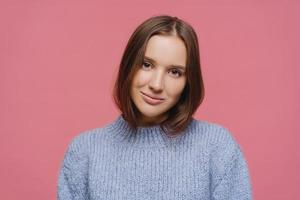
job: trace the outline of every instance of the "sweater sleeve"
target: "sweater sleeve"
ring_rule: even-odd
[[[225,171],[225,173],[222,177],[219,182],[214,189],[213,194],[213,200],[251,200],[252,198],[252,190],[250,180],[249,173],[246,161],[240,148],[238,144],[232,161],[228,167]]]
[[[87,181],[88,157],[85,149],[84,142],[85,135],[81,134],[76,136],[69,145],[65,153],[63,161],[61,165],[60,171],[58,179],[57,194],[57,199],[62,200],[79,200],[88,199],[87,192]]]
[[[213,152],[211,164],[212,164],[212,179],[211,198],[214,200],[252,200],[252,191],[248,168],[247,164],[240,146],[236,141],[233,136],[229,131],[229,130],[222,126],[218,126],[217,133],[213,143]]]

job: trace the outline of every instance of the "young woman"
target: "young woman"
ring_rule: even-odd
[[[73,138],[65,154],[58,181],[58,188],[57,197],[62,200],[73,199],[107,200],[112,199],[149,199],[153,200],[172,199],[179,199],[200,200],[211,199],[218,200],[223,199],[237,200],[252,199],[252,192],[247,164],[240,147],[228,130],[221,125],[196,119],[192,117],[204,98],[204,87],[201,73],[197,35],[191,26],[186,22],[175,17],[163,15],[151,17],[138,26],[130,38],[123,55],[114,89],[114,99],[121,113],[114,121],[104,127],[88,130]]]

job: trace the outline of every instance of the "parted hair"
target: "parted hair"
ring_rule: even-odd
[[[135,30],[129,39],[122,57],[119,67],[118,73],[113,90],[113,99],[123,117],[128,123],[133,128],[136,130],[139,125],[138,120],[141,114],[135,105],[131,98],[130,93],[133,77],[142,64],[143,62],[147,44],[150,38],[155,35],[171,35],[179,37],[184,43],[187,50],[186,77],[186,84],[178,101],[173,107],[168,110],[168,118],[159,124],[162,129],[168,136],[173,137],[178,135],[185,130],[188,125],[191,121],[193,115],[204,99],[204,85],[201,71],[199,49],[198,40],[197,35],[191,25],[181,19],[167,15],[157,15],[149,18],[139,25]]]

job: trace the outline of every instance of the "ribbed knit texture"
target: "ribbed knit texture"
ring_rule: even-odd
[[[120,114],[116,120],[104,127],[92,129],[81,133],[72,139],[66,151],[58,179],[57,198],[61,200],[80,199],[99,200],[176,200],[206,200],[210,199],[217,200],[234,199],[239,200],[252,199],[252,192],[247,164],[239,145],[228,130],[222,126],[214,123],[193,119],[185,131],[176,138],[168,138],[158,125],[146,127],[139,127],[136,136]]]

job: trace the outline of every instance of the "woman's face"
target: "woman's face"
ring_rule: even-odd
[[[133,80],[130,92],[131,97],[134,103],[142,115],[140,119],[142,124],[146,125],[157,124],[167,118],[167,111],[177,103],[186,84],[186,67],[187,51],[184,42],[176,36],[153,35],[148,41],[143,63],[138,70],[133,78]]]

